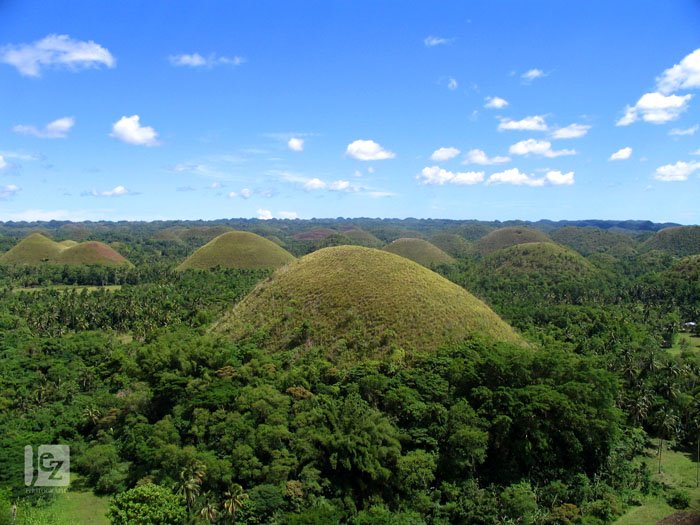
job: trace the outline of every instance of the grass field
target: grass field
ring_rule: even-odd
[[[690,505],[689,510],[700,510],[700,489],[696,485],[696,475],[697,463],[687,454],[675,451],[663,450],[661,466],[661,474],[658,473],[658,464],[656,460],[655,451],[651,452],[653,456],[647,459],[655,479],[667,486],[682,490],[688,493],[690,497]],[[678,511],[667,504],[662,494],[658,496],[648,496],[641,506],[633,507],[614,523],[616,525],[654,525],[660,520]]]
[[[689,350],[693,352],[700,352],[700,337],[693,335],[689,333],[680,333],[675,343],[668,351],[672,355],[680,355],[683,350],[682,348],[683,340],[687,342],[689,346]]]

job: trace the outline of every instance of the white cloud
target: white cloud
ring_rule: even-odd
[[[351,188],[350,182],[345,180],[338,180],[333,182],[327,187],[332,191],[345,191]]]
[[[699,127],[697,124],[691,127],[684,129],[674,128],[669,131],[669,135],[674,136],[687,136],[694,135],[698,131]]]
[[[346,154],[356,159],[366,161],[393,159],[396,155],[392,152],[384,149],[377,143],[372,140],[356,140],[347,146]]]
[[[573,123],[568,126],[554,130],[551,135],[553,139],[568,139],[581,138],[587,134],[591,127],[590,125],[585,125]]]
[[[565,174],[560,171],[556,170],[552,170],[547,172],[545,176],[546,180],[550,183],[554,185],[574,185],[574,173],[573,171],[565,173]]]
[[[657,89],[663,93],[671,93],[681,89],[691,89],[700,87],[700,49],[697,49],[682,59],[680,63],[675,65],[663,72],[661,76],[657,78]]]
[[[244,189],[240,190],[240,196],[245,199],[247,199],[249,198],[253,195],[253,191],[251,189],[247,188],[242,188]]]
[[[372,174],[375,173],[375,168],[371,166],[370,165],[367,169],[368,174]]]
[[[50,34],[44,38],[30,44],[8,45],[0,47],[0,62],[14,66],[24,76],[40,77],[43,67],[62,68],[72,70],[84,69],[104,65],[110,68],[115,67],[116,61],[108,50],[93,41],[80,41],[71,39],[68,35],[62,35]]]
[[[5,200],[15,196],[20,190],[18,186],[14,184],[7,184],[9,185],[0,186],[0,200]]]
[[[525,82],[530,82],[538,78],[546,76],[544,72],[539,69],[534,68],[527,71],[520,76]]]
[[[325,189],[327,185],[325,182],[318,178],[313,178],[304,182],[304,189],[309,190],[314,190]]]
[[[13,131],[16,133],[35,136],[39,138],[46,138],[51,139],[66,138],[68,133],[75,124],[75,119],[72,117],[64,117],[55,120],[49,123],[43,128],[38,128],[32,125],[17,125],[13,127]]]
[[[5,159],[1,154],[0,156],[0,170],[5,169],[9,165]]]
[[[458,82],[457,80],[453,78],[449,78],[447,85],[448,89],[452,90],[456,90],[458,87]]]
[[[396,195],[396,194],[392,192],[382,191],[368,191],[366,194],[372,198],[383,198],[392,197]]]
[[[681,96],[677,95],[669,95],[667,96],[657,92],[645,93],[634,106],[626,106],[625,113],[616,123],[617,126],[627,126],[637,121],[641,117],[646,122],[657,124],[662,124],[676,119],[686,110],[693,95],[689,94]]]
[[[229,65],[238,66],[244,63],[245,59],[239,56],[228,57],[224,56],[218,56],[215,54],[211,54],[205,57],[198,53],[194,53],[188,54],[173,55],[169,56],[170,63],[175,66],[186,67],[206,67],[210,68],[219,65]]]
[[[221,182],[217,181],[210,183],[210,188],[213,189],[219,189],[223,187],[223,185]]]
[[[449,160],[455,157],[460,154],[460,150],[456,148],[452,147],[441,147],[433,152],[431,156],[432,161],[441,162]]]
[[[484,107],[490,109],[501,109],[506,107],[509,105],[508,101],[500,97],[496,96],[494,97],[486,97]]]
[[[491,185],[492,184],[501,184],[524,185],[536,187],[543,186],[545,182],[545,178],[535,179],[516,168],[512,168],[501,172],[495,173],[490,176],[485,184]]]
[[[546,131],[548,127],[543,116],[537,115],[533,116],[529,116],[517,121],[510,119],[501,119],[498,128],[499,131],[509,130],[530,131]]]
[[[441,37],[429,36],[424,39],[424,43],[426,47],[433,47],[441,45],[445,45],[451,43],[453,39],[449,39]]]
[[[238,197],[238,193],[234,191],[232,191],[228,193],[228,198],[236,198]]]
[[[262,209],[258,209],[257,211],[258,219],[263,220],[269,220],[273,218],[272,212],[270,210]]]
[[[140,125],[140,119],[139,115],[134,115],[130,117],[122,116],[120,120],[113,124],[111,136],[129,144],[151,146],[159,145],[157,138],[158,134],[152,127]]]
[[[551,150],[551,142],[544,140],[526,139],[510,146],[509,153],[513,155],[540,155],[549,158],[555,158],[560,156],[575,155],[577,151],[568,149],[560,150]]]
[[[480,183],[484,180],[484,172],[452,172],[436,166],[423,168],[420,174],[416,178],[424,185],[442,185],[446,184],[469,185]]]
[[[282,219],[288,219],[293,220],[298,218],[298,214],[297,212],[289,211],[279,211],[278,216]]]
[[[686,181],[690,175],[697,170],[700,169],[700,162],[692,161],[687,163],[682,161],[679,161],[674,164],[670,164],[662,166],[656,169],[655,179],[666,182],[679,181]]]
[[[632,154],[633,150],[631,147],[624,147],[619,150],[613,153],[609,158],[610,161],[622,160],[626,160],[630,158]]]
[[[300,152],[298,151],[303,151],[304,147],[304,139],[302,139],[297,137],[293,137],[288,140],[287,145],[290,150]]]
[[[477,149],[472,149],[466,154],[464,162],[466,164],[491,165],[505,163],[511,160],[509,157],[501,156],[489,157],[483,150]]]
[[[93,190],[89,195],[100,197],[116,197],[128,195],[132,193],[127,188],[122,185],[118,185],[112,189],[98,192],[99,191]]]

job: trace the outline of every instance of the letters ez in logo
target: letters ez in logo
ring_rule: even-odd
[[[67,487],[70,483],[70,447],[67,445],[39,445],[37,451],[35,459],[34,450],[30,444],[24,447],[24,481],[26,486],[31,487]]]

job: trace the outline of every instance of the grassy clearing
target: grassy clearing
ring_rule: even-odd
[[[692,352],[696,353],[700,352],[700,337],[693,335],[689,333],[680,333],[677,339],[672,347],[668,350],[669,354],[673,355],[678,356],[683,352],[683,347],[687,343],[688,346],[687,349]]]
[[[85,290],[91,292],[102,290],[109,291],[116,291],[121,289],[122,285],[91,286],[76,285],[47,285],[49,286],[27,287],[22,287],[14,288],[13,292],[17,293],[22,292],[27,292],[34,293],[46,290],[67,291],[75,291],[79,292]]]
[[[18,506],[16,525],[109,525],[109,521],[106,515],[110,498],[97,496],[90,491],[86,491],[82,490],[72,490],[58,495],[48,506],[38,507],[29,507]],[[9,514],[10,509],[1,509]]]
[[[647,458],[647,462],[652,470],[654,478],[666,486],[682,490],[688,493],[690,497],[690,505],[689,510],[700,511],[700,489],[696,485],[697,464],[691,456],[681,452],[665,450],[662,455],[661,474],[658,473],[658,464],[655,450],[649,452],[651,457]],[[678,511],[671,507],[665,500],[663,495],[653,496],[646,497],[641,506],[631,508],[620,518],[616,521],[614,525],[654,525],[660,520]]]

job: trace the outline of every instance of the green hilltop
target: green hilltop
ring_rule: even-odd
[[[21,264],[34,265],[53,261],[60,254],[63,249],[59,244],[40,233],[33,233],[23,239],[7,252],[0,256],[0,263],[7,264]]]
[[[549,242],[536,242],[519,244],[498,250],[485,257],[482,262],[482,266],[485,270],[506,276],[511,276],[515,274],[543,274],[551,277],[560,276],[568,274],[574,277],[586,276],[596,271],[593,265],[578,253],[568,248]]]
[[[436,265],[447,264],[455,264],[455,259],[436,246],[423,239],[413,238],[402,238],[394,241],[384,248],[384,250],[409,259],[429,268]]]
[[[104,243],[96,241],[87,241],[62,250],[52,261],[58,264],[77,265],[82,265],[93,264],[107,266],[133,266],[130,262],[112,248]]]
[[[193,269],[208,269],[216,267],[242,269],[274,269],[284,265],[294,260],[293,256],[277,244],[254,233],[241,231],[231,231],[218,236],[197,250],[176,268],[180,270]]]
[[[263,346],[274,351],[309,345],[320,345],[329,349],[329,357],[339,363],[355,362],[363,358],[376,358],[387,354],[397,347],[407,350],[432,351],[448,342],[473,337],[524,344],[519,335],[484,303],[462,288],[439,275],[408,259],[380,250],[354,246],[341,246],[322,249],[306,256],[279,270],[255,289],[219,321],[214,330],[236,338],[263,334]]]
[[[599,228],[581,227],[565,227],[551,232],[551,239],[558,243],[573,249],[585,256],[602,253],[610,255],[616,258],[621,258],[636,255],[638,243],[632,236],[622,233],[605,230]]]
[[[464,257],[470,254],[473,249],[471,243],[461,236],[453,233],[441,232],[433,235],[429,239],[431,243],[453,257],[460,258]]]
[[[643,245],[643,250],[658,250],[666,252],[679,257],[700,254],[700,226],[682,226],[662,229],[649,238]]]
[[[538,230],[522,227],[508,227],[492,231],[477,241],[476,246],[477,252],[482,255],[486,255],[500,249],[505,248],[519,244],[537,242],[551,242],[551,239],[544,233]]]

